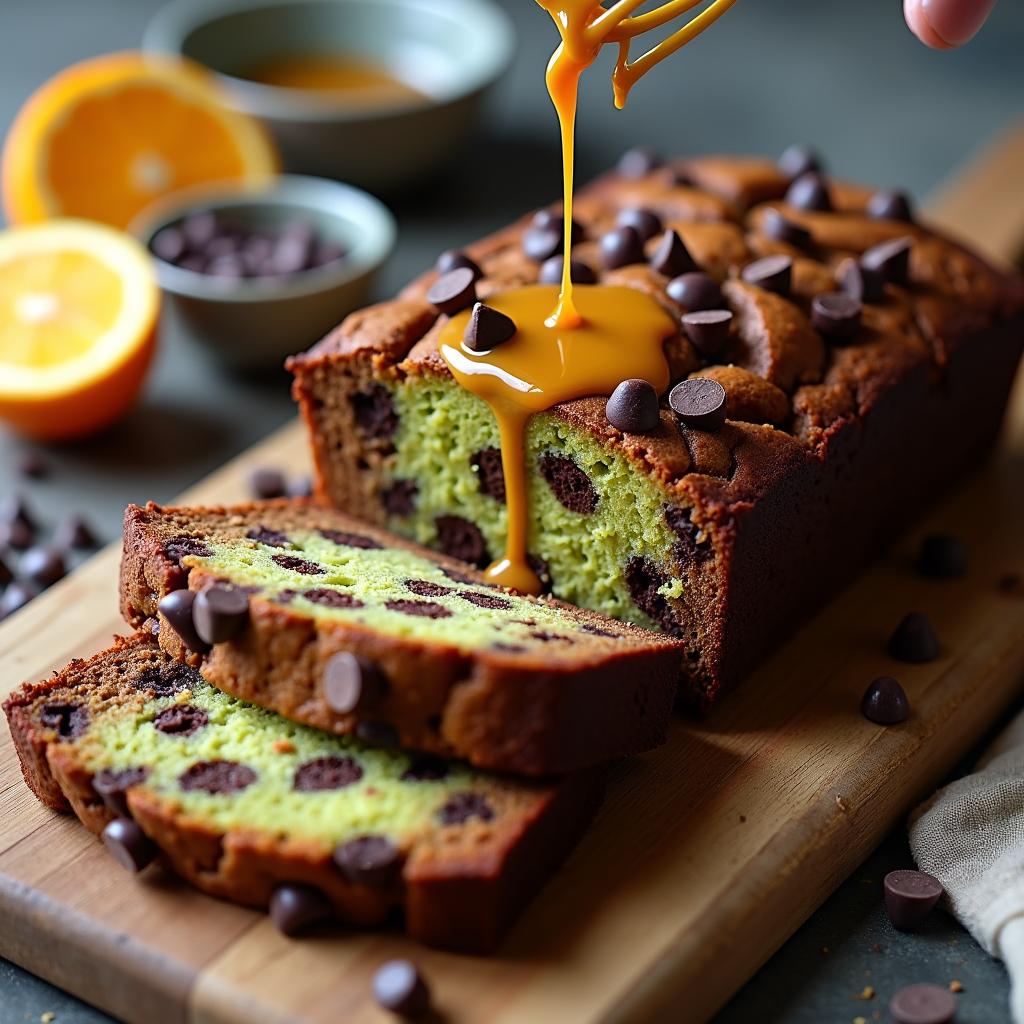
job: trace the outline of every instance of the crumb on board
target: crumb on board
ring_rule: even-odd
[[[869,1000],[873,999],[876,993],[873,986],[868,985],[864,987],[857,998],[864,1000]]]
[[[949,990],[954,993],[959,993],[963,992],[964,988],[962,984],[959,980],[953,979],[949,984]]]
[[[828,955],[829,951],[830,951],[828,946],[822,946],[821,949],[821,954],[824,955]]]
[[[852,1024],[868,1024],[867,1019],[862,1016],[858,1016],[853,1019]]]
[[[41,1014],[40,1018],[41,1024],[52,1024],[52,1022],[56,1020],[56,1012],[48,1011]]]

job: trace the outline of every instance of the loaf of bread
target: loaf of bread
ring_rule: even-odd
[[[205,893],[271,911],[277,925],[290,934],[333,917],[362,926],[381,924],[401,912],[409,935],[431,945],[476,952],[492,949],[506,927],[578,839],[600,801],[601,777],[594,770],[561,781],[535,784],[484,776],[462,764],[377,748],[303,727],[214,690],[196,670],[162,653],[149,629],[86,661],[76,661],[45,682],[23,686],[3,704],[27,782],[42,803],[57,810],[72,810],[89,830],[99,834],[124,865],[140,871],[156,858]]]
[[[653,747],[664,740],[679,674],[682,647],[677,640],[547,599],[527,598],[487,584],[471,567],[424,550],[338,512],[301,500],[280,500],[229,508],[128,507],[121,586],[122,612],[133,626],[159,615],[161,646],[174,656],[201,666],[204,677],[221,690],[318,729],[353,734],[365,741],[463,758],[478,767],[530,775],[561,774]],[[211,588],[240,600],[236,616],[222,615],[223,626],[193,622],[209,610]]]
[[[660,629],[685,641],[686,694],[697,705],[708,706],[722,687],[745,674],[869,560],[894,533],[983,460],[995,441],[1024,340],[1022,284],[916,221],[904,196],[846,185],[817,173],[809,156],[796,181],[770,160],[705,158],[667,163],[628,161],[631,176],[613,173],[580,192],[575,212],[580,238],[572,251],[580,279],[634,287],[652,295],[680,326],[665,346],[674,382],[694,376],[715,378],[727,392],[726,423],[716,431],[694,429],[677,420],[663,395],[660,427],[645,434],[624,433],[608,422],[604,396],[565,402],[531,418],[526,440],[532,564],[556,596],[616,618]],[[433,271],[409,286],[397,299],[353,314],[325,340],[289,364],[311,441],[320,498],[481,567],[504,551],[506,509],[498,431],[488,406],[454,382],[436,343],[446,320],[426,298]],[[557,267],[531,258],[549,256],[536,221],[525,220],[440,263],[473,261],[481,270],[475,293],[481,299],[523,284],[557,279]],[[643,243],[630,262],[612,267],[600,239],[618,226],[634,227]],[[724,310],[704,326],[687,313]]]

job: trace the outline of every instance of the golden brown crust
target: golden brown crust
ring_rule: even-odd
[[[363,723],[393,726],[402,746],[465,759],[479,767],[532,775],[561,774],[656,746],[665,737],[682,651],[680,642],[548,599],[533,599],[536,604],[559,608],[572,622],[598,632],[573,634],[565,639],[542,637],[519,653],[489,649],[462,651],[448,644],[381,635],[359,623],[315,619],[255,594],[250,599],[249,627],[236,639],[216,646],[204,659],[189,652],[161,615],[160,644],[171,656],[201,665],[204,676],[218,688],[307,725],[339,734],[353,732]],[[160,596],[187,585],[197,592],[216,578],[206,569],[185,570],[169,552],[184,538],[217,540],[240,539],[256,526],[282,531],[323,528],[359,533],[387,546],[409,549],[475,581],[484,580],[465,564],[426,551],[332,510],[304,501],[276,501],[229,508],[170,509],[130,506],[126,512],[120,598],[126,619],[136,626],[156,614]],[[342,650],[358,654],[377,664],[389,681],[388,692],[371,705],[344,714],[332,709],[324,696],[322,679],[329,659]]]
[[[557,783],[535,784],[494,783],[495,801],[507,790],[510,813],[499,814],[494,824],[475,821],[434,831],[413,844],[394,883],[384,888],[350,882],[334,866],[331,850],[320,843],[254,830],[218,831],[205,821],[187,816],[175,800],[134,785],[126,794],[128,811],[161,852],[164,864],[204,893],[263,909],[281,883],[304,883],[325,893],[341,919],[362,926],[380,925],[402,910],[409,935],[425,944],[473,952],[493,950],[506,927],[580,837],[601,798],[601,773],[590,770]],[[169,662],[148,631],[116,640],[113,647],[87,661],[76,661],[44,683],[25,685],[3,704],[28,785],[42,802],[57,810],[71,810],[97,835],[114,816],[94,787],[93,776],[78,757],[76,738],[45,722],[47,708],[76,706],[85,710],[83,718],[142,704],[145,698],[138,681],[143,670]]]

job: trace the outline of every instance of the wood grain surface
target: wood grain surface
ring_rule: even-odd
[[[136,880],[122,872],[78,823],[40,808],[23,785],[9,734],[0,731],[0,954],[133,1024],[327,1024],[386,1021],[369,994],[373,968],[388,957],[412,954],[430,976],[442,1019],[458,1024],[554,1024],[705,1020],[760,965],[1021,694],[1024,677],[1024,598],[1000,592],[998,578],[1024,569],[1024,389],[1019,386],[1001,453],[827,607],[705,721],[678,719],[664,748],[616,768],[607,803],[581,846],[521,919],[496,957],[472,958],[421,949],[395,934],[343,933],[298,941],[282,938],[262,915],[204,897],[155,870]],[[117,550],[109,548],[0,627],[0,694],[104,646],[122,627],[115,608]],[[940,207],[945,225],[967,237],[976,218],[988,253],[1009,260],[1024,239],[1024,212],[1015,228],[985,213],[1001,197],[1019,212],[1024,149],[1020,133],[973,166]],[[190,502],[245,498],[247,470],[258,463],[296,466],[306,460],[303,435],[293,423],[182,496]],[[922,580],[910,570],[911,553],[923,531],[954,531],[971,545],[971,573],[950,583]],[[884,653],[885,638],[910,608],[931,614],[943,644],[940,660],[921,666],[896,665]],[[900,676],[915,712],[902,726],[880,729],[856,711],[867,680],[887,672]]]

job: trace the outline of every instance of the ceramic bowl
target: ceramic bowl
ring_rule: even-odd
[[[288,170],[340,179],[380,192],[415,184],[444,163],[472,129],[487,91],[509,65],[515,39],[509,18],[490,0],[176,0],[156,14],[144,34],[146,50],[182,55],[209,67],[221,77],[231,104],[238,110],[260,118],[273,134]],[[348,105],[329,93],[261,84],[241,77],[245,69],[278,57],[333,53],[352,56],[374,64],[422,93],[422,98],[385,106]]]
[[[156,258],[159,282],[193,336],[229,365],[251,371],[279,367],[288,355],[304,350],[338,324],[346,314],[366,303],[375,275],[393,248],[396,232],[393,216],[378,200],[357,188],[325,179],[285,175],[258,187],[216,186],[177,193],[145,212],[131,228],[147,247],[162,229],[179,225],[190,213],[209,210],[245,227],[271,230],[298,219],[309,224],[321,240],[344,248],[345,258],[291,275],[226,280]]]

